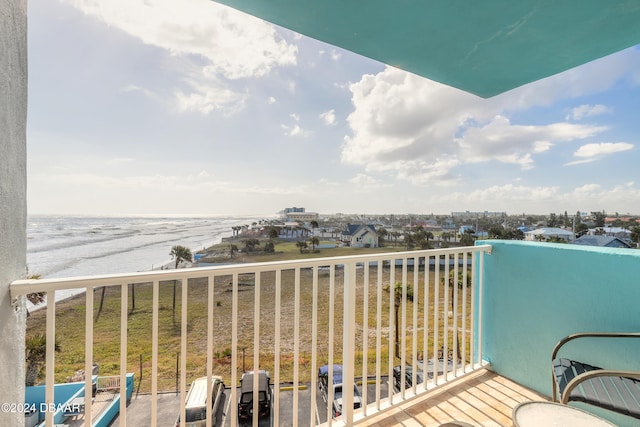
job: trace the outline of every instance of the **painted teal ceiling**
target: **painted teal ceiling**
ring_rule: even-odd
[[[490,97],[536,80],[541,79],[640,43],[640,0],[359,0],[214,0],[294,31],[442,83],[485,97]]]

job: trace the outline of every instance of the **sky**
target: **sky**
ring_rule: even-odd
[[[640,45],[486,100],[309,38],[207,0],[109,0],[29,0],[29,94],[27,134],[28,166],[28,211],[32,214],[139,215],[158,214],[229,215],[272,215],[293,205],[318,213],[397,214],[449,214],[453,211],[482,211],[539,214],[601,211],[640,214]]]

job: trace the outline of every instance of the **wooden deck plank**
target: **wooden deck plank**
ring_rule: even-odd
[[[360,425],[378,425],[387,427],[404,426],[414,426],[437,427],[444,423],[452,421],[464,421],[478,427],[509,427],[513,424],[511,419],[513,408],[522,402],[534,400],[542,401],[550,399],[488,370],[480,370],[452,383],[385,412],[363,421]]]

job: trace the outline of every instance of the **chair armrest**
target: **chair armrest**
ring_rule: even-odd
[[[553,361],[562,347],[569,342],[581,338],[640,338],[640,332],[585,332],[568,335],[557,343],[554,348],[551,356],[552,366],[552,398],[556,403],[558,400],[558,394],[556,378],[553,369]]]
[[[640,380],[640,371],[632,371],[612,370],[602,369],[600,370],[590,371],[579,375],[572,379],[567,385],[561,396],[561,403],[567,404],[572,391],[576,387],[583,382],[598,377],[615,377],[632,378]]]
[[[551,360],[555,359],[561,347],[567,343],[575,339],[588,337],[593,338],[640,338],[640,332],[586,332],[582,333],[578,333],[570,335],[564,338],[558,342],[554,348],[552,353]]]

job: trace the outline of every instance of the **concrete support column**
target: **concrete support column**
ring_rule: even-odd
[[[24,298],[12,302],[9,291],[9,285],[13,280],[24,278],[26,270],[26,131],[27,105],[27,0],[0,0],[0,366],[0,403],[24,403],[25,370],[24,365],[24,344],[26,312]],[[0,426],[23,426],[25,421],[24,413],[0,412]]]

